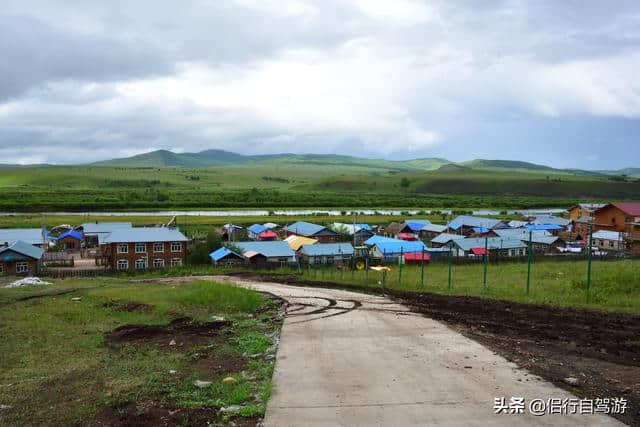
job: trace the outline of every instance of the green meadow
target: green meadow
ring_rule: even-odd
[[[264,413],[269,395],[274,361],[265,355],[272,353],[272,334],[278,330],[280,322],[272,320],[277,310],[274,303],[255,292],[215,282],[195,282],[179,285],[167,283],[132,283],[124,279],[102,278],[101,279],[56,281],[52,286],[32,286],[16,289],[0,289],[0,352],[2,359],[0,373],[0,404],[6,406],[0,413],[0,425],[76,425],[111,424],[162,423],[154,414],[159,414],[175,425],[203,424],[203,418],[219,424],[243,417],[254,418]],[[122,335],[123,340],[112,339],[109,334],[124,325],[136,325],[141,334]],[[219,317],[229,321],[210,334],[197,332]],[[195,385],[198,380],[212,383],[202,388]],[[222,413],[219,409],[237,405],[233,411]],[[235,378],[232,382],[222,382],[225,377]],[[74,292],[54,295],[66,289]]]

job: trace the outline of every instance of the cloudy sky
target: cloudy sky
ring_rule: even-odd
[[[162,148],[180,152],[218,148],[248,154],[284,152],[345,154],[393,159],[437,156],[457,161],[475,158],[519,159],[561,167],[601,168],[640,167],[640,2],[588,0],[487,1],[483,0],[201,0],[174,2],[152,0],[68,1],[3,0],[0,12],[0,163],[79,163],[140,153]]]

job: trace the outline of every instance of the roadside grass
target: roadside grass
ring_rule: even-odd
[[[215,372],[203,365],[203,359],[226,360],[240,366],[248,349],[257,354],[273,350],[273,335],[279,328],[279,322],[270,321],[276,310],[274,303],[255,292],[220,283],[202,282],[176,285],[151,283],[134,285],[118,279],[57,280],[52,287],[35,286],[19,289],[0,289],[0,366],[0,404],[12,407],[0,412],[0,425],[22,425],[45,424],[50,425],[91,424],[109,408],[116,408],[127,402],[186,411],[190,408],[220,408],[232,405],[242,405],[241,410],[218,417],[218,421],[240,416],[252,417],[264,413],[274,362],[261,359],[251,359],[239,370]],[[202,321],[212,321],[212,316],[222,316],[232,322],[215,342],[199,344],[183,349],[141,343],[125,343],[114,345],[105,338],[105,334],[122,325],[167,325],[173,318],[187,316]],[[15,301],[15,297],[62,287],[84,288],[70,294]],[[121,307],[133,303],[147,304],[151,309],[127,311]],[[195,380],[212,381],[212,386],[200,389],[193,384]],[[220,380],[230,375],[238,382],[227,384]],[[215,411],[211,411],[212,421],[216,421]],[[81,301],[72,301],[71,297],[80,297]],[[93,288],[97,283],[104,287]]]
[[[456,265],[452,265],[452,287],[448,288],[448,266],[446,262],[434,262],[425,266],[424,273],[424,286],[421,286],[421,266],[403,266],[401,276],[399,266],[391,266],[393,272],[385,274],[384,287],[405,291],[474,296],[487,298],[508,300],[531,304],[546,304],[564,307],[572,307],[640,314],[640,260],[624,260],[620,261],[593,261],[590,291],[586,292],[586,281],[587,265],[586,261],[543,261],[532,264],[530,291],[526,293],[527,264],[520,262],[505,262],[489,264],[487,271],[487,288],[483,286],[483,263]],[[340,271],[334,268],[303,269],[302,277],[308,280],[333,282],[382,288],[383,274],[373,270],[366,271]]]

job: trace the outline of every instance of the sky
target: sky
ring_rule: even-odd
[[[0,13],[0,163],[85,163],[161,149],[183,152],[222,149],[244,154],[293,153],[327,153],[402,160],[411,158],[443,157],[456,162],[476,158],[522,160],[554,166],[593,169],[640,167],[640,2],[588,0],[432,0],[200,0],[175,2],[152,0],[111,0],[106,2],[31,0],[4,0]]]

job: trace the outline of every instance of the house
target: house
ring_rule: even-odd
[[[450,248],[448,247],[440,247],[436,248],[432,247],[427,247],[426,249],[425,247],[425,252],[429,255],[429,259],[431,260],[435,260],[443,258],[447,258],[449,256]]]
[[[413,233],[417,234],[421,231],[423,227],[431,223],[429,220],[421,220],[416,219],[416,220],[406,220],[400,230],[400,233]]]
[[[244,263],[244,258],[242,254],[239,254],[225,247],[222,247],[209,254],[210,258],[212,259],[213,265],[217,266],[226,265],[226,266],[241,265]]]
[[[453,250],[453,256],[462,257],[484,255],[485,244],[490,254],[507,257],[522,256],[526,255],[527,247],[521,240],[509,238],[491,237],[485,238],[469,238],[452,240],[449,244]]]
[[[442,247],[448,245],[451,241],[459,239],[464,239],[466,236],[455,234],[446,233],[442,233],[437,236],[431,240],[431,246],[435,248]]]
[[[370,227],[366,224],[354,224],[338,223],[334,223],[329,227],[337,233],[350,236],[351,240],[353,240],[356,245],[361,245],[364,241],[368,239],[374,235]]]
[[[98,257],[103,265],[115,270],[141,270],[181,266],[186,262],[187,245],[188,239],[177,228],[165,227],[134,227],[115,230],[103,238],[100,247],[100,253]]]
[[[122,229],[129,229],[133,227],[131,222],[95,222],[93,223],[84,223],[79,227],[77,227],[75,231],[82,232],[86,248],[87,247],[98,247],[102,239],[114,231]]]
[[[244,231],[244,228],[240,226],[230,223],[226,223],[228,224],[223,225],[222,239],[228,241],[237,239],[241,237]]]
[[[370,238],[363,242],[363,243],[366,247],[371,248],[377,244],[377,243],[384,242],[397,242],[400,240],[390,237],[383,236],[377,235],[375,235]]]
[[[425,225],[420,229],[419,234],[420,238],[427,241],[431,240],[440,234],[446,231],[447,227],[446,225],[442,225],[431,223]]]
[[[530,223],[526,221],[514,220],[512,220],[507,223],[508,227],[513,228],[521,228]]]
[[[259,240],[259,234],[263,232],[268,230],[268,228],[263,225],[259,224],[254,224],[247,228],[248,236],[248,238],[252,240]]]
[[[593,213],[594,218],[592,222],[594,231],[603,230],[623,232],[626,233],[629,240],[640,240],[640,203],[612,203],[604,206]]]
[[[487,218],[463,215],[460,215],[448,224],[447,223],[448,232],[467,235],[473,232],[473,228],[477,228],[480,227],[488,229],[508,228],[508,226],[500,220],[496,219]]]
[[[558,236],[557,235],[566,229],[562,226],[557,224],[545,223],[547,224],[529,224],[525,226],[525,229],[531,231],[548,231],[550,234]]]
[[[421,253],[427,249],[423,242],[419,241],[414,241],[412,242],[394,239],[393,241],[388,240],[384,241],[379,241],[373,245],[371,252],[372,257],[387,260],[392,260],[408,253]]]
[[[573,206],[568,209],[569,219],[571,221],[575,221],[583,217],[591,217],[596,210],[601,208],[605,206],[605,204],[585,203],[579,203]]]
[[[394,237],[399,233],[400,233],[403,227],[403,224],[396,222],[392,222],[387,226],[385,227],[384,231],[384,235],[387,237]]]
[[[17,241],[21,241],[44,249],[48,243],[48,237],[46,231],[40,228],[17,228],[15,229],[0,229],[0,244],[9,244]]]
[[[283,240],[288,243],[292,250],[298,251],[302,245],[310,245],[318,243],[317,239],[313,239],[295,235],[291,235]]]
[[[303,245],[298,252],[302,260],[306,264],[314,265],[321,264],[350,265],[354,254],[354,247],[349,243],[319,243],[312,245]]]
[[[40,268],[44,251],[40,248],[26,242],[18,240],[6,245],[0,246],[0,275],[33,275],[37,274]]]
[[[600,230],[592,234],[592,245],[602,250],[619,251],[625,250],[625,242],[623,233],[615,231]]]
[[[566,229],[570,225],[571,221],[568,219],[552,215],[539,215],[537,216],[530,217],[530,224],[537,225],[545,225],[552,224],[562,227],[560,228]]]
[[[319,225],[303,221],[299,221],[285,227],[285,233],[287,237],[291,235],[297,235],[309,238],[313,238],[323,243],[338,242],[340,238],[340,235],[334,231],[324,226]]]
[[[288,264],[295,264],[297,260],[296,255],[287,242],[278,240],[279,241],[260,241],[234,242],[233,245],[242,251],[242,255],[248,259],[250,265],[257,266],[261,266],[277,264],[283,265]]]
[[[84,238],[83,233],[74,230],[70,230],[60,234],[56,237],[52,237],[52,241],[56,242],[57,245],[66,251],[79,251],[81,248],[81,244]]]

